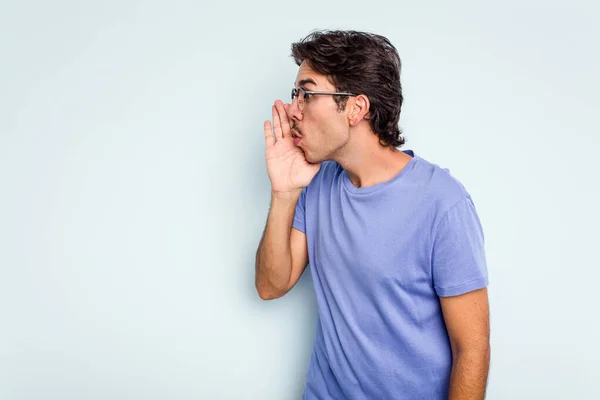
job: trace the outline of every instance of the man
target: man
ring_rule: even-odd
[[[398,124],[403,99],[400,81],[401,62],[394,46],[381,35],[351,31],[320,31],[292,45],[292,55],[299,68],[289,105],[277,100],[272,108],[273,122],[265,121],[266,163],[272,187],[271,208],[256,257],[256,287],[261,299],[278,299],[294,287],[309,261],[319,310],[315,340],[302,399],[484,399],[490,357],[487,285],[488,281],[482,230],[472,199],[463,186],[448,172],[411,151],[398,150],[404,143]]]

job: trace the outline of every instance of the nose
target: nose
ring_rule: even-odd
[[[303,116],[302,112],[299,108],[297,99],[295,99],[290,103],[288,103],[284,104],[285,109],[290,119],[301,120],[302,120]]]

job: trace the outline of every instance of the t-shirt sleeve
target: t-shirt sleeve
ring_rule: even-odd
[[[295,213],[292,226],[297,229],[306,234],[305,210],[306,197],[306,193],[307,187],[304,187],[296,204]]]
[[[440,221],[434,234],[432,262],[433,285],[439,297],[449,296],[455,296],[486,287],[488,283],[488,276],[484,244],[484,236],[481,224],[472,199],[467,196],[450,208]]]

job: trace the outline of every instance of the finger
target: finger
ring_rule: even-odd
[[[278,112],[274,104],[272,107],[272,113],[274,128],[275,139],[278,140],[282,138],[283,138],[283,133],[281,124]]]
[[[267,147],[272,145],[275,143],[275,139],[272,132],[271,122],[267,120],[267,121],[264,122],[264,133],[266,145]]]
[[[291,137],[290,129],[290,125],[288,115],[285,109],[283,102],[277,100],[275,104],[278,111],[279,116],[282,129],[283,138],[284,137]]]

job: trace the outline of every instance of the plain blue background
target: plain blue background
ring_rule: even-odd
[[[270,302],[260,300],[254,289],[254,254],[264,226],[271,194],[265,167],[262,125],[275,98],[287,99],[298,69],[289,56],[291,43],[318,28],[360,29],[385,34],[398,48],[403,64],[404,105],[401,120],[409,149],[451,170],[467,187],[477,205],[486,234],[489,269],[493,354],[488,399],[591,399],[600,397],[597,381],[600,328],[597,321],[599,194],[597,157],[600,101],[598,4],[591,1],[468,1],[268,2],[1,1],[0,16],[0,399],[296,399],[301,393],[313,337],[316,312],[309,273],[285,298]]]

